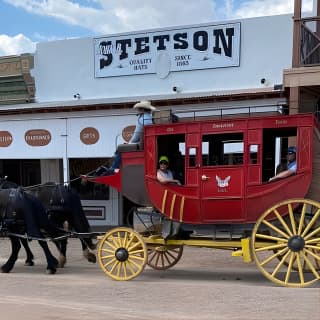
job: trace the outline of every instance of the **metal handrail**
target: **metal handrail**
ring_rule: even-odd
[[[174,110],[174,113],[166,114],[157,118],[163,120],[173,122],[178,121],[178,119],[200,120],[201,119],[215,118],[222,119],[226,117],[241,115],[255,116],[262,113],[267,114],[274,115],[274,113],[281,115],[285,115],[289,114],[289,107],[287,103],[283,102],[277,104],[256,105],[250,106],[246,106],[224,107],[215,108],[189,109],[178,109]]]

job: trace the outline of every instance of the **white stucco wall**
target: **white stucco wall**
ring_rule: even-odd
[[[94,55],[93,38],[86,38],[38,43],[35,55],[35,66],[33,72],[36,84],[36,102],[63,101],[74,100],[73,96],[78,92],[81,96],[81,100],[92,99],[100,99],[134,97],[146,97],[158,95],[168,97],[178,95],[172,91],[172,86],[178,86],[181,90],[180,94],[200,95],[205,92],[217,93],[224,91],[260,88],[262,87],[260,80],[265,77],[266,82],[263,86],[273,87],[274,84],[282,84],[282,70],[291,66],[292,48],[292,15],[281,15],[232,21],[241,23],[240,62],[240,67],[229,67],[213,69],[172,72],[163,80],[156,74],[136,75],[101,78],[94,78]]]
[[[71,158],[89,158],[112,157],[116,149],[116,145],[125,141],[122,138],[122,131],[126,126],[135,124],[136,118],[134,114],[129,115],[125,115],[124,112],[114,115],[110,112],[99,114],[96,112],[92,112],[91,116],[81,115],[67,118],[63,118],[58,116],[53,117],[50,114],[40,119],[30,116],[24,116],[18,119],[0,119],[0,124],[1,130],[10,132],[12,139],[12,143],[8,146],[4,148],[0,148],[0,159],[42,159]],[[25,138],[25,133],[29,130],[46,130],[50,132],[51,140],[49,144],[44,146],[31,146],[26,143]],[[95,144],[87,145],[81,142],[80,137],[80,131],[87,127],[94,127],[99,133],[99,139]]]

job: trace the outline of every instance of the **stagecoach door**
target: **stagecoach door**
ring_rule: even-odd
[[[214,132],[204,125],[202,128],[202,132],[199,136],[200,144],[199,171],[200,197],[200,204],[203,223],[204,222],[208,223],[213,222],[234,222],[244,220],[244,178],[245,180],[244,169],[245,150],[244,145],[244,132],[234,132],[222,131]]]

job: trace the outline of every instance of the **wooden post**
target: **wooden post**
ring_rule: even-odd
[[[316,6],[317,10],[316,12],[316,16],[319,17],[320,15],[320,2],[319,0],[315,0],[313,1],[317,1]],[[316,32],[319,37],[320,34],[320,21],[318,20],[317,19],[316,26]]]
[[[299,111],[300,93],[300,88],[298,87],[290,87],[290,92],[289,97],[290,95],[289,102],[289,114],[297,114]]]
[[[293,44],[292,67],[299,67],[300,65],[300,50],[301,26],[301,9],[302,5],[301,0],[295,0],[294,7],[294,16],[293,37]]]

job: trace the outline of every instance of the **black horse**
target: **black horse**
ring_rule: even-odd
[[[96,249],[96,245],[92,241],[92,237],[90,234],[90,227],[82,207],[80,198],[77,192],[73,189],[71,187],[53,183],[46,183],[46,184],[37,186],[37,187],[28,188],[27,193],[31,194],[41,201],[42,205],[45,207],[49,221],[56,227],[62,230],[66,223],[67,223],[69,230],[79,233],[79,238],[81,241],[83,253],[84,256],[89,262],[96,263],[96,255],[90,251]],[[59,261],[59,267],[63,267],[66,262],[67,237],[61,239],[54,242],[60,252]],[[23,246],[24,246],[27,256],[25,264],[31,266],[35,263],[33,261],[34,257],[27,242],[25,239],[20,239]],[[7,180],[6,177],[0,179],[0,188],[18,188],[18,184]]]
[[[10,238],[12,251],[10,256],[5,264],[1,266],[1,271],[7,273],[11,271],[17,259],[21,247],[20,240],[27,244],[27,240],[19,237],[23,235],[27,235],[27,237],[39,239],[39,243],[43,250],[47,260],[47,271],[50,275],[56,273],[58,261],[51,253],[45,238],[48,236],[51,237],[56,237],[60,235],[56,227],[49,221],[46,210],[40,201],[32,195],[25,193],[22,188],[10,189],[4,189],[0,190],[0,214],[1,232],[6,234]]]
[[[81,242],[83,255],[89,262],[96,263],[96,255],[89,250],[96,250],[96,245],[92,240],[93,236],[90,233],[91,229],[83,209],[79,195],[76,190],[67,185],[57,184],[48,182],[36,188],[33,188],[27,191],[32,193],[40,200],[47,210],[49,218],[58,228],[63,228],[64,224],[68,223],[68,230],[73,231],[76,233]],[[59,258],[59,266],[63,267],[66,261],[67,238],[55,242],[61,254]]]

